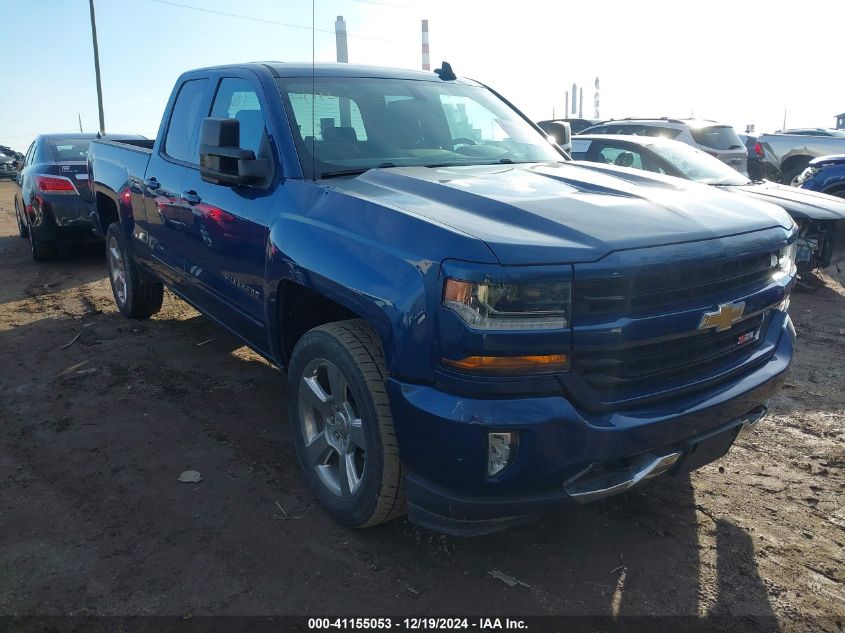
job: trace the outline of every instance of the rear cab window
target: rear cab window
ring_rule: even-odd
[[[173,107],[164,142],[164,152],[167,156],[176,160],[195,165],[199,165],[199,153],[198,146],[195,142],[199,125],[200,109],[208,82],[207,78],[186,81],[181,87]]]
[[[90,139],[49,139],[48,144],[56,162],[75,161],[85,161],[87,156],[90,143]]]
[[[732,150],[743,149],[745,146],[733,127],[725,125],[715,125],[696,128],[691,127],[690,131],[696,143],[707,148],[718,150]]]

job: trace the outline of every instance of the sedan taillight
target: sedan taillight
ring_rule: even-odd
[[[71,180],[65,177],[44,175],[35,175],[34,179],[36,186],[42,193],[53,194],[76,194],[77,190]]]

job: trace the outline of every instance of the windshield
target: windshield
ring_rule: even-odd
[[[82,161],[86,160],[90,143],[90,139],[52,139],[49,142],[54,158],[57,162],[70,161]]]
[[[741,185],[748,184],[750,180],[718,159],[702,151],[680,142],[664,142],[651,144],[649,148],[669,163],[686,177],[695,181],[713,185]]]
[[[485,88],[450,82],[371,78],[316,78],[312,87],[312,77],[277,80],[292,124],[304,172],[309,177],[318,178],[335,173],[362,171],[372,167],[468,165],[557,161],[565,160],[547,139],[510,107]]]
[[[729,126],[719,125],[720,126],[693,127],[689,128],[695,141],[702,146],[718,150],[732,150],[744,148],[744,144],[733,128]]]

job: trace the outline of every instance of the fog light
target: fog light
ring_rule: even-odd
[[[496,475],[509,465],[516,455],[517,435],[515,432],[491,432],[488,436],[488,458],[487,473],[489,476]]]

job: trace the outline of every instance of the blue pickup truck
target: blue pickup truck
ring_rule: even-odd
[[[457,78],[447,65],[433,73],[344,65],[259,63],[194,70],[179,77],[155,141],[93,141],[88,155],[96,226],[106,239],[108,268],[117,306],[126,317],[147,318],[160,310],[164,285],[286,371],[290,429],[306,480],[325,509],[344,525],[368,527],[407,513],[412,522],[450,533],[477,534],[500,529],[571,501],[586,502],[607,497],[663,473],[682,474],[721,457],[739,435],[762,419],[790,364],[795,336],[787,310],[795,273],[795,224],[780,207],[718,192],[712,187],[631,170],[608,174],[576,165],[532,123],[499,94],[478,82]]]

